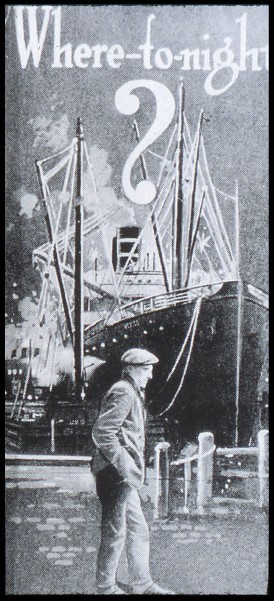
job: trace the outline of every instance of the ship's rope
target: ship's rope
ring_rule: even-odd
[[[191,462],[196,460],[200,461],[213,453],[216,449],[216,445],[214,443],[213,446],[207,451],[201,454],[199,449],[198,453],[197,453],[190,457],[187,457],[173,461],[172,460],[171,465],[180,466],[184,465],[184,503],[183,512],[187,514],[190,512],[187,506],[189,486],[188,485],[191,480]]]
[[[209,214],[209,222],[207,223],[214,241],[217,252],[224,268],[226,270],[227,266],[226,261],[228,262],[229,268],[231,271],[231,262],[233,262],[233,254],[228,237],[220,212],[214,186],[210,177],[204,146],[203,137],[201,137],[201,145],[206,172],[212,193],[216,208],[216,212],[215,213],[210,199],[209,192],[206,193],[206,201],[204,211],[207,210]],[[188,139],[185,137],[186,148],[192,144],[189,127],[185,117],[185,129]],[[206,189],[206,181],[200,164],[198,167],[198,174],[202,181],[202,186]],[[214,226],[214,230],[212,229],[212,225]],[[224,254],[226,255],[226,259],[224,258]],[[226,247],[225,240],[227,244]]]
[[[165,204],[166,200],[171,192],[172,190],[172,188],[175,182],[175,174],[173,178],[170,178],[169,187],[168,187],[164,197],[162,205],[157,216],[158,220],[161,214]],[[174,203],[170,202],[164,216],[161,217],[161,226],[159,227],[162,227],[168,216],[173,205],[173,204]]]
[[[170,138],[162,163],[158,176],[156,187],[159,188],[162,178],[164,170],[165,167],[168,161],[168,154],[172,144],[176,130],[177,130],[177,124],[175,124],[175,125]]]
[[[69,157],[68,165],[66,171],[62,189],[62,192],[64,192],[67,190],[68,186],[69,179],[71,171],[71,167],[73,159],[74,158],[76,154],[73,148],[72,148],[70,152]]]
[[[113,216],[116,212],[120,210],[120,207],[116,208],[112,207],[105,211],[102,217],[103,222],[95,216],[94,215],[86,219],[84,223],[83,233],[85,237],[92,232],[96,231],[102,224],[102,223],[106,223],[109,218]],[[56,241],[58,245],[58,250],[63,251],[65,247],[64,233],[62,232],[58,234]],[[39,252],[43,253],[47,252],[50,246],[50,242],[47,242],[35,249],[34,253]],[[75,234],[73,225],[69,227],[68,235],[69,241],[73,236]]]
[[[66,164],[70,162],[71,152],[70,154],[66,156],[46,173],[44,173],[44,178],[46,182],[50,181],[59,171],[66,166]]]
[[[237,197],[227,194],[229,193],[224,193],[223,191],[219,189],[215,186],[214,187],[216,192],[217,192],[225,198],[225,199],[229,199],[234,202],[237,200]]]
[[[195,306],[194,309],[192,317],[186,336],[184,340],[181,348],[173,366],[169,373],[167,377],[164,385],[157,394],[156,398],[163,392],[165,388],[167,383],[175,371],[183,353],[185,349],[187,342],[189,338],[195,321],[195,317],[197,313],[198,308],[200,307],[201,302],[201,298],[202,297],[198,298]]]
[[[100,219],[103,224],[103,218],[100,203],[97,186],[95,180],[93,169],[89,156],[86,142],[84,142],[84,148],[87,162],[89,170],[97,203],[97,207],[100,215]],[[108,261],[110,268],[114,286],[117,298],[118,306],[120,306],[120,299],[119,288],[117,284],[115,275],[111,260],[109,260],[108,248],[107,243],[105,232],[105,228],[102,224],[102,235],[105,253],[106,259]]]
[[[201,297],[199,297],[196,303],[193,313],[191,322],[186,336],[180,351],[174,364],[168,376],[166,381],[169,381],[171,377],[175,371],[184,351],[187,343],[196,318],[197,312],[200,312]]]
[[[183,374],[178,387],[171,401],[167,407],[161,412],[156,415],[159,417],[166,413],[173,405],[178,395],[182,388],[184,382],[188,367],[192,352],[193,348],[196,331],[199,317],[201,304],[202,300],[201,296],[197,301],[194,312],[194,318],[191,322],[187,335],[188,339],[191,331],[191,336],[189,349],[184,369]],[[186,339],[182,346],[182,348],[179,354],[181,356],[183,349],[186,345]],[[176,359],[175,363],[177,367],[179,359],[177,356],[177,361]],[[169,378],[172,374],[170,372]],[[174,371],[175,364],[173,369]]]
[[[73,148],[77,142],[77,138],[74,138],[69,146],[65,147],[64,149],[59,151],[48,157],[37,162],[37,164],[41,165],[46,162],[50,160],[59,156],[60,156],[66,152],[67,152]]]
[[[59,226],[60,221],[62,212],[62,204],[60,204],[59,210],[55,224],[55,227],[52,236],[52,241],[49,254],[48,257],[48,270],[49,268],[52,260],[54,249],[55,247],[57,253],[57,237]]]
[[[212,191],[213,199],[215,204],[216,212],[223,235],[224,238],[230,255],[233,259],[233,254],[229,239],[223,220],[219,205],[216,194],[215,188],[212,181],[209,170],[208,164],[203,137],[201,139],[201,145],[205,166],[206,172]]]
[[[72,174],[70,192],[70,196],[68,209],[67,218],[66,228],[65,232],[64,249],[63,261],[63,265],[65,265],[67,256],[67,253],[69,245],[69,234],[71,217],[72,203],[72,199],[75,181],[76,165],[77,160],[77,156],[74,152]]]
[[[44,175],[42,171],[41,170],[43,181],[44,179],[44,187],[46,194],[45,193],[45,198],[46,200],[46,195],[47,193],[48,198],[47,209],[48,207],[50,217],[52,221],[56,220],[56,215],[55,208],[53,204],[51,195],[49,187],[47,182],[45,182]]]

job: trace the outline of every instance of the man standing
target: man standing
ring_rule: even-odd
[[[144,420],[144,409],[143,405],[145,388],[148,382],[152,377],[153,365],[159,361],[156,356],[144,349],[134,348],[125,352],[121,359],[123,368],[121,379],[112,386],[103,400],[100,415],[93,428],[92,436],[96,447],[92,470],[96,477],[97,492],[102,506],[101,541],[97,559],[97,591],[102,594],[126,594],[116,583],[116,575],[120,557],[125,543],[128,563],[129,577],[133,594],[175,594],[171,591],[162,589],[151,579],[149,567],[149,530],[141,508],[138,490],[144,483],[144,447],[145,441]]]

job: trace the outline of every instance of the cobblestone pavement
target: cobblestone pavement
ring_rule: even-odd
[[[100,505],[95,493],[94,481],[88,467],[40,466],[22,466],[8,465],[6,469],[6,594],[94,594],[95,566],[100,530]],[[258,510],[238,510],[232,516],[220,506],[214,514],[202,516],[182,514],[172,518],[153,520],[149,485],[142,490],[143,505],[151,531],[151,572],[156,581],[183,594],[266,594],[268,573],[268,531],[266,514]],[[126,561],[123,555],[119,571],[119,580],[126,582]]]

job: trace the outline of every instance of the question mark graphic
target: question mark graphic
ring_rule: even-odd
[[[150,90],[154,95],[156,102],[156,116],[150,128],[144,137],[139,142],[128,158],[124,166],[122,177],[122,182],[125,194],[129,200],[138,204],[143,205],[147,204],[154,200],[157,192],[156,187],[150,180],[141,180],[134,189],[131,183],[131,173],[135,162],[146,149],[164,132],[171,122],[173,118],[175,110],[175,102],[172,92],[163,84],[154,80],[141,79],[137,80],[132,80],[124,84],[116,91],[115,98],[116,107],[123,115],[132,115],[138,111],[140,104],[139,98],[132,92],[137,88],[145,88]]]

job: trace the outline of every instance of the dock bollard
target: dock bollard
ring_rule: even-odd
[[[153,513],[153,518],[155,519],[159,517],[160,512],[159,508],[160,502],[160,498],[163,497],[162,502],[161,513],[164,518],[168,513],[168,506],[169,484],[169,463],[168,450],[171,445],[167,442],[163,441],[156,444],[154,451],[154,459],[155,481],[155,497]],[[164,451],[164,474],[161,473],[160,460],[160,455],[161,451]]]
[[[268,506],[269,502],[269,480],[268,475],[269,453],[269,430],[261,430],[258,434],[258,446],[259,450],[258,459],[258,473],[259,477],[260,499],[259,504],[261,508]]]
[[[198,482],[197,505],[197,509],[203,514],[204,506],[212,496],[213,465],[213,452],[215,448],[213,434],[209,432],[204,432],[199,434],[198,439],[199,444],[198,459]]]

